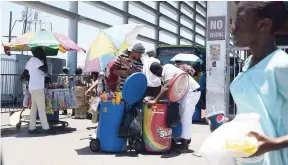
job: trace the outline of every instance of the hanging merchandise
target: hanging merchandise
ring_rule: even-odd
[[[58,110],[58,93],[56,92],[54,92],[53,97],[53,104],[52,102],[53,108],[55,111]]]
[[[31,96],[29,93],[24,95],[23,103],[23,107],[26,108],[30,108],[31,106]]]
[[[52,102],[52,91],[48,90],[45,90],[45,98],[46,110],[46,114],[52,114],[53,116],[54,112]]]

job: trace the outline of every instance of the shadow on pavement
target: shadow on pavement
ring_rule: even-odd
[[[86,147],[79,149],[75,149],[75,151],[76,151],[78,155],[114,155],[116,157],[138,157],[138,154],[133,152],[128,152],[114,153],[100,152],[102,151],[96,152],[92,152],[89,146],[86,146]]]
[[[9,137],[23,138],[36,137],[54,136],[57,135],[66,134],[74,132],[78,129],[75,128],[68,127],[62,128],[64,127],[55,127],[51,128],[55,131],[55,134],[46,134],[42,133],[32,134],[28,134],[28,128],[23,128],[19,130],[18,131],[15,127],[13,128],[5,129],[4,132],[6,133],[1,135],[2,138]],[[41,130],[41,126],[39,127],[36,128],[40,130]],[[1,134],[2,132],[4,130],[1,130]]]
[[[93,152],[91,151],[89,146],[86,146],[86,147],[79,149],[74,150],[76,151],[78,155],[114,155],[116,157],[139,157],[139,154],[135,152],[127,152],[115,153],[99,152]],[[171,158],[176,157],[181,155],[181,153],[179,152],[174,152],[172,153],[163,154],[155,153],[141,153],[141,155],[152,156],[161,156],[161,158]]]
[[[208,123],[204,120],[200,120],[202,121],[192,121],[192,124],[201,125],[208,125]]]

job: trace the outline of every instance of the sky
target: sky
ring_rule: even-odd
[[[117,25],[122,24],[123,18],[116,15],[105,10],[95,7],[83,2],[78,2],[78,12],[79,14],[95,20],[103,22],[110,25]],[[1,25],[2,23],[1,31],[2,35],[8,36],[9,28],[9,14],[11,10],[13,14],[12,21],[12,25],[16,20],[21,19],[21,14],[25,7],[12,2],[2,1],[2,7],[1,11],[2,16]],[[39,17],[42,21],[42,27],[49,31],[50,31],[51,27],[50,22],[52,25],[52,31],[60,33],[64,35],[68,36],[68,30],[69,20],[61,17],[39,11]],[[93,41],[94,41],[101,30],[98,28],[80,23],[78,23],[78,45],[88,50]],[[155,16],[152,14],[129,3],[129,12],[135,15],[148,21],[155,22]],[[61,8],[65,10],[69,10],[69,1],[42,1],[42,2]],[[160,31],[159,39],[170,44],[176,44],[176,38],[168,35]],[[155,38],[155,30],[147,25],[140,34],[151,38]],[[174,32],[177,30],[176,26],[170,23],[163,19],[160,19],[160,26]],[[23,23],[17,21],[12,32],[12,36],[18,36],[22,34]],[[165,8],[161,6],[159,11],[176,20],[176,16],[173,11]],[[84,65],[86,57],[86,54],[82,52],[78,52],[77,58],[78,56],[77,66]],[[123,1],[108,1],[104,3],[107,3],[123,10]],[[146,49],[154,49],[154,44],[148,42],[136,40],[135,42],[141,42]],[[181,29],[181,35],[187,38],[192,38],[193,34],[188,31]],[[181,23],[187,26],[192,26],[193,24],[187,20],[181,17]],[[154,8],[155,8],[155,2],[151,1],[144,1],[142,2]],[[67,59],[67,54],[59,53],[57,57]],[[1,37],[2,43],[8,43],[8,38]],[[182,39],[180,44],[191,44],[190,42]],[[193,16],[188,10],[182,9],[185,14]],[[201,34],[205,34],[205,31],[198,28],[199,29],[195,29]],[[202,39],[196,38],[197,42],[201,43],[205,42]],[[129,23],[137,23],[135,20],[129,19]],[[204,21],[198,18],[198,22],[202,24]],[[174,6],[177,4],[171,1],[172,2],[168,2]],[[188,2],[191,7],[193,2]],[[41,29],[40,28],[38,23],[37,30]],[[34,31],[34,24],[32,27],[32,31]],[[4,53],[2,48],[0,53]],[[196,9],[200,12],[202,10]],[[205,25],[205,19],[204,22]]]

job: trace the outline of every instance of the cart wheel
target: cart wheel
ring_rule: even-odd
[[[92,139],[90,142],[90,147],[91,151],[96,152],[98,152],[100,149],[100,143],[99,139]]]
[[[16,128],[18,131],[21,127],[21,122],[18,122],[16,125]]]
[[[134,144],[135,151],[139,153],[143,152],[145,148],[143,141],[137,140],[136,140]]]
[[[86,117],[87,119],[91,120],[92,118],[92,114],[87,112]]]
[[[63,122],[61,127],[64,127],[62,128],[67,127],[68,127],[69,124],[67,122]]]

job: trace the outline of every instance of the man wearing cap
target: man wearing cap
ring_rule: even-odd
[[[147,79],[147,87],[148,85],[146,92],[146,96],[150,96],[155,98],[160,92],[161,88],[161,79],[153,74],[150,70],[150,65],[154,62],[160,63],[159,59],[157,59],[155,58],[156,54],[154,50],[150,50],[143,54],[142,58],[143,66],[143,72],[145,75]]]
[[[122,91],[123,84],[124,84],[127,78],[128,77],[132,74],[138,72],[142,72],[143,68],[143,64],[141,59],[142,55],[145,51],[145,49],[141,43],[137,43],[130,49],[129,49],[121,54],[116,60],[114,64],[113,74],[120,76],[121,78],[119,89]]]

